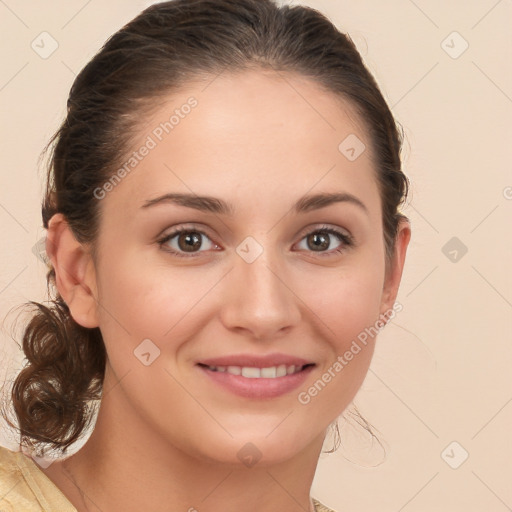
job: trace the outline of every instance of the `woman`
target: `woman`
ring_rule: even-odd
[[[113,36],[76,78],[69,96],[67,117],[54,137],[42,214],[55,299],[49,308],[39,304],[23,336],[28,363],[13,385],[12,400],[23,450],[39,457],[47,447],[65,454],[93,419],[92,400],[102,398],[93,432],[80,451],[54,462],[36,465],[27,455],[1,449],[3,510],[202,511],[329,511],[309,494],[327,429],[352,401],[368,370],[378,330],[392,317],[410,233],[409,222],[399,211],[408,189],[400,163],[401,138],[389,109],[351,41],[318,12],[305,6],[279,7],[270,0],[176,0],[151,6]]]

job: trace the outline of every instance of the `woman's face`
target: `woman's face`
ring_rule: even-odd
[[[386,274],[380,198],[366,133],[349,108],[311,82],[295,76],[253,71],[237,75],[221,75],[168,97],[150,117],[143,120],[123,172],[97,192],[102,214],[95,271],[96,318],[105,341],[109,362],[107,373],[116,384],[107,398],[146,433],[151,431],[186,453],[212,460],[239,463],[247,455],[261,458],[261,464],[286,460],[320,441],[327,427],[351,403],[367,372],[376,339],[367,332],[393,304],[399,277],[392,279]],[[336,201],[310,197],[323,194],[337,194]]]

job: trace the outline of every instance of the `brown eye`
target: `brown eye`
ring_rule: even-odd
[[[308,245],[313,251],[321,250],[325,250],[329,248],[330,242],[330,236],[324,232],[317,232],[309,234],[307,237],[306,236]]]
[[[204,252],[213,249],[218,248],[204,232],[193,229],[187,228],[182,228],[174,231],[157,242],[165,250],[177,256],[197,256]]]
[[[200,248],[202,244],[201,235],[196,232],[191,232],[187,233],[183,233],[179,234],[177,239],[178,243],[179,249],[188,252],[192,252]]]
[[[325,256],[340,252],[353,244],[351,236],[334,228],[326,227],[317,229],[307,234],[301,241],[299,245],[300,249],[307,251],[325,254]]]

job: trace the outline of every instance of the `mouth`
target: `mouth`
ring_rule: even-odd
[[[231,356],[198,362],[196,365],[209,380],[215,382],[223,390],[245,398],[260,399],[269,399],[278,397],[289,393],[304,383],[307,377],[317,364],[303,359],[278,354],[267,356]]]
[[[237,366],[233,365],[225,366],[215,366],[199,363],[198,366],[206,368],[210,371],[215,372],[226,373],[252,379],[273,379],[287,376],[302,372],[306,368],[314,365],[314,363],[310,363],[303,365],[288,365],[283,364],[278,366],[261,367],[245,366]]]

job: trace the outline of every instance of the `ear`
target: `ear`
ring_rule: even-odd
[[[381,315],[392,310],[395,302],[401,280],[407,248],[411,237],[411,230],[409,221],[406,219],[400,219],[397,234],[395,241],[394,253],[387,267],[381,303]]]
[[[49,220],[46,242],[46,251],[55,271],[56,286],[60,295],[69,308],[71,316],[79,325],[89,328],[98,327],[98,314],[96,276],[92,256],[85,246],[77,241],[63,214],[56,214]]]

